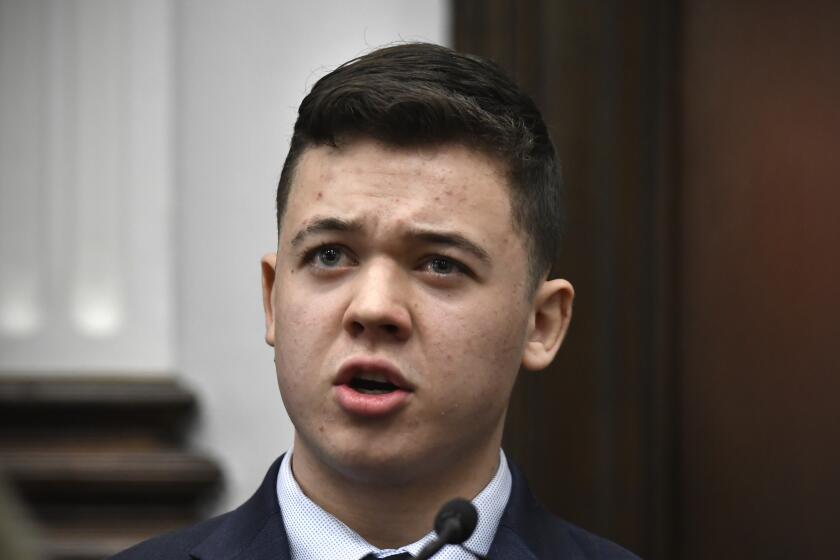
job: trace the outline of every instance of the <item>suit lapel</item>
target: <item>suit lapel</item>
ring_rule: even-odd
[[[495,537],[488,554],[489,560],[581,560],[585,558],[581,549],[570,535],[567,525],[545,510],[533,496],[522,473],[516,465],[509,461],[512,477],[511,493]]]
[[[226,516],[209,536],[190,552],[191,556],[198,560],[231,560],[235,559],[248,560],[290,560],[290,555],[288,541],[276,493],[276,481],[282,455],[270,468],[261,486],[249,500]]]
[[[495,536],[492,544],[487,556],[488,560],[538,560],[537,558],[520,536],[509,527],[500,525]]]
[[[529,493],[522,475],[516,465],[509,461],[508,463],[512,476],[512,482],[511,493],[492,544],[487,556],[489,560],[538,560],[528,543],[523,537],[522,530],[527,525],[530,514],[526,506],[526,494]]]

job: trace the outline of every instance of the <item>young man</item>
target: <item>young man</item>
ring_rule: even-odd
[[[302,103],[277,193],[278,251],[262,258],[267,343],[275,348],[276,371],[281,394],[296,431],[293,449],[276,461],[256,495],[237,510],[194,527],[141,544],[116,558],[332,560],[415,556],[433,537],[430,529],[441,505],[457,496],[472,500],[478,511],[478,525],[463,547],[447,545],[434,558],[549,559],[634,559],[623,549],[555,518],[535,503],[520,473],[499,450],[508,402],[520,365],[531,371],[545,368],[557,353],[571,319],[573,290],[568,281],[550,276],[561,228],[559,167],[553,146],[537,107],[493,63],[434,45],[407,44],[379,50],[345,64],[319,81]]]

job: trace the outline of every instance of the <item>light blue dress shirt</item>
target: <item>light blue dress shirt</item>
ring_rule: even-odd
[[[277,494],[289,543],[292,560],[358,560],[370,552],[381,558],[401,552],[408,552],[415,556],[434,536],[433,530],[419,540],[396,549],[379,549],[372,545],[342,522],[316,504],[305,495],[294,478],[291,467],[292,449],[283,457],[277,480]],[[497,472],[488,484],[472,501],[478,512],[478,523],[474,532],[464,544],[467,548],[485,557],[488,553],[511,492],[512,478],[504,453],[500,449],[500,458]],[[434,560],[475,560],[474,556],[458,546],[446,545],[434,556]]]

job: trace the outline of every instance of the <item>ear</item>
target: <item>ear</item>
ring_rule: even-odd
[[[574,290],[571,284],[563,279],[545,280],[539,287],[535,293],[528,331],[522,358],[522,365],[528,370],[542,370],[550,364],[560,347],[567,331],[571,319]]]
[[[263,302],[266,328],[265,339],[268,344],[273,347],[275,343],[274,310],[274,301],[273,294],[276,272],[276,253],[268,253],[261,258]]]

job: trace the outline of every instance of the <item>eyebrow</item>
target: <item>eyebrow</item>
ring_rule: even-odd
[[[489,264],[491,260],[489,253],[484,249],[460,233],[448,231],[442,231],[418,228],[412,228],[405,233],[403,237],[433,244],[451,247],[468,252],[485,264]],[[317,217],[310,220],[308,224],[293,237],[290,243],[293,248],[297,247],[309,236],[327,232],[358,232],[364,229],[362,223],[356,220],[346,220],[334,217]]]
[[[297,233],[292,239],[290,243],[294,249],[301,244],[306,237],[316,234],[326,232],[354,232],[363,230],[361,222],[353,220],[349,221],[333,217],[317,217],[309,221],[308,225]]]
[[[470,253],[484,263],[489,264],[491,260],[489,253],[478,245],[459,233],[453,232],[440,231],[420,229],[410,229],[405,236],[433,244],[453,247]]]

